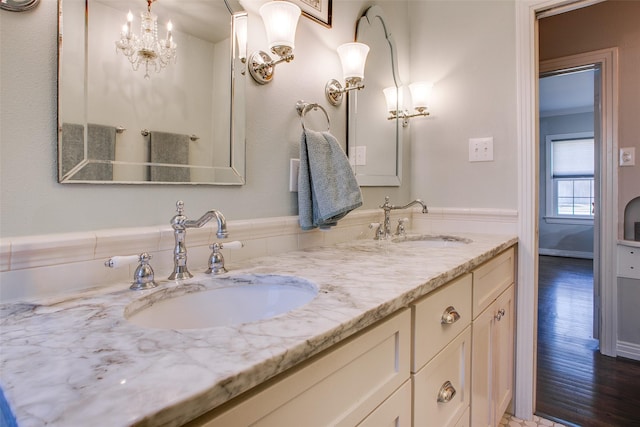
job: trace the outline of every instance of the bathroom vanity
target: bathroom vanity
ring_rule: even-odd
[[[278,316],[255,322],[209,328],[183,329],[144,328],[127,320],[125,310],[154,293],[216,281],[203,273],[181,283],[162,281],[157,289],[130,292],[127,282],[76,295],[1,305],[2,390],[19,426],[92,424],[98,426],[161,425],[217,426],[244,425],[395,425],[483,426],[496,425],[512,395],[516,237],[499,235],[459,234],[463,244],[434,246],[411,240],[400,242],[361,240],[252,259],[232,266],[226,276],[248,274],[293,276],[317,285],[318,295],[307,304]]]

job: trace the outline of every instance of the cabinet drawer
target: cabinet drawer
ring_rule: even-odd
[[[354,426],[368,415],[409,378],[410,352],[410,310],[405,309],[374,327],[321,354],[315,358],[263,385],[219,409],[214,410],[189,424],[189,426],[279,426]]]
[[[386,400],[370,415],[357,426],[359,427],[411,427],[411,381],[408,380]]]
[[[454,426],[460,421],[463,414],[469,405],[470,397],[471,335],[471,327],[469,326],[449,344],[433,359],[413,376],[414,398],[413,402],[414,412],[414,426],[437,426],[441,427]],[[455,389],[455,395],[443,402],[438,401],[441,391],[446,390],[447,382]]]
[[[414,318],[412,372],[416,372],[430,360],[454,338],[471,323],[471,306],[472,274],[466,274],[440,289],[429,294],[413,306],[413,314]],[[452,319],[452,309],[460,316],[456,321]]]
[[[510,285],[514,282],[514,261],[515,253],[514,248],[511,248],[479,267],[473,271],[473,317],[474,319],[485,309]]]
[[[640,247],[635,247],[618,244],[617,251],[618,258],[617,267],[617,273],[618,277],[623,277],[635,279],[640,279]]]

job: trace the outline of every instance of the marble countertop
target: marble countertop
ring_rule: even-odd
[[[214,283],[214,279],[204,273],[182,283],[161,281],[158,288],[145,291],[130,291],[126,282],[74,295],[0,305],[0,386],[19,426],[81,426],[180,425],[204,413],[389,315],[454,278],[474,268],[517,242],[515,236],[450,233],[473,240],[466,245],[440,248],[422,248],[418,245],[362,240],[260,258],[229,266],[233,270],[223,276],[245,273],[292,275],[309,280],[319,287],[318,296],[306,305],[271,319],[229,327],[180,330],[149,329],[134,325],[124,318],[126,306],[152,293],[171,287]]]

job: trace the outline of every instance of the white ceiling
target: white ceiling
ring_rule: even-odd
[[[594,69],[556,75],[540,78],[539,91],[539,104],[541,117],[548,116],[593,111],[594,101]]]

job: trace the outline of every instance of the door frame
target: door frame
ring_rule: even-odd
[[[535,398],[538,260],[538,214],[539,196],[538,187],[539,165],[538,81],[539,73],[538,40],[538,13],[555,8],[561,8],[558,13],[592,5],[600,0],[523,0],[515,2],[516,14],[517,131],[518,139],[518,210],[519,214],[518,229],[519,242],[518,253],[518,294],[516,300],[518,319],[516,327],[516,349],[514,407],[514,414],[521,419],[531,419],[535,409]],[[616,356],[617,314],[617,292],[615,274],[615,249],[617,238],[617,167],[616,163],[617,139],[617,49],[607,49],[589,53],[595,56],[590,63],[602,63],[602,115],[607,119],[601,123],[601,202],[599,244],[600,260],[599,278],[601,283],[600,352],[609,356]]]

